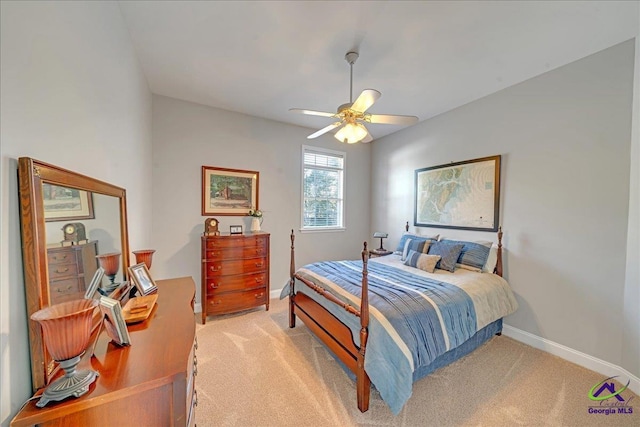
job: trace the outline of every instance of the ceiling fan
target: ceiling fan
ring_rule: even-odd
[[[409,125],[416,123],[419,118],[415,116],[372,114],[365,112],[382,96],[379,91],[372,89],[364,89],[355,101],[353,101],[353,65],[359,57],[358,52],[349,52],[344,56],[350,67],[350,102],[339,106],[336,113],[325,112],[312,110],[293,108],[288,111],[310,115],[337,118],[339,120],[315,132],[307,137],[309,140],[315,138],[341,126],[343,127],[334,134],[335,138],[342,142],[348,143],[369,142],[374,140],[363,123]]]

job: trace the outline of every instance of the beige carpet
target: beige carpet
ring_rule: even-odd
[[[414,384],[412,396],[399,415],[395,417],[374,390],[369,411],[363,414],[357,410],[355,384],[301,322],[293,329],[288,328],[287,301],[271,300],[270,310],[258,309],[240,314],[209,318],[206,325],[197,324],[198,360],[196,421],[198,426],[497,426],[640,426],[640,399],[628,390],[621,393],[634,414],[590,414],[587,409],[595,404],[587,396],[592,386],[606,378],[602,375],[588,370],[505,337],[495,337],[471,354],[449,366],[441,369]]]

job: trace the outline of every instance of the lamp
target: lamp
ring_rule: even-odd
[[[114,283],[116,275],[119,269],[120,263],[120,252],[115,252],[113,253],[102,254],[96,256],[99,262],[101,267],[105,270],[104,273],[110,280],[110,285],[104,289],[104,295],[107,295],[118,287],[118,283]]]
[[[143,249],[145,250],[141,250],[133,251],[134,256],[135,255],[137,264],[144,262],[148,269],[152,268],[151,267],[152,261],[152,257],[155,252],[155,250],[151,249]]]
[[[78,397],[88,392],[90,386],[96,379],[99,373],[93,370],[75,370],[89,342],[91,334],[93,315],[95,309],[99,302],[97,299],[80,299],[49,306],[32,314],[30,318],[41,325],[44,342],[53,359],[57,361],[65,372],[64,376],[54,381],[46,388],[36,406],[43,407],[50,401],[59,401],[71,396]]]
[[[359,142],[363,140],[368,134],[367,129],[361,123],[353,121],[348,123],[344,126],[334,135],[336,139],[342,142],[351,144]]]
[[[388,237],[388,233],[379,232],[375,232],[373,236],[375,238],[380,238],[380,247],[376,250],[381,253],[386,251],[383,247],[383,239]]]

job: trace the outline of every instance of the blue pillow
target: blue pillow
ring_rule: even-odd
[[[441,259],[435,267],[452,272],[455,271],[456,264],[464,245],[460,243],[449,241],[438,241],[431,244],[428,254],[433,255],[440,255]]]
[[[470,266],[475,268],[482,269],[486,263],[488,258],[491,246],[491,242],[487,242],[484,244],[476,242],[456,241],[448,241],[455,243],[463,244],[462,250],[457,261],[458,263]]]
[[[402,261],[405,261],[408,253],[412,250],[421,253],[427,253],[432,240],[426,239],[416,239],[412,237],[412,238],[407,239],[401,257]]]
[[[438,240],[439,235],[431,236],[421,236],[410,233],[404,233],[400,240],[400,241],[394,253],[402,255],[403,253],[406,242],[407,239],[420,240],[429,240],[433,242]]]

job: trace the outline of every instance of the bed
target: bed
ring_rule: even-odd
[[[408,233],[408,224],[400,244],[392,255],[371,258],[365,241],[360,260],[317,262],[295,269],[295,237],[292,229],[291,238],[290,280],[282,291],[281,298],[289,297],[289,327],[294,328],[298,317],[355,377],[358,409],[362,412],[368,411],[371,385],[375,386],[382,398],[394,414],[398,414],[411,395],[413,382],[473,351],[502,330],[502,318],[517,310],[517,303],[508,284],[502,277],[502,230],[498,231],[498,243],[439,240],[437,236],[422,236]]]

